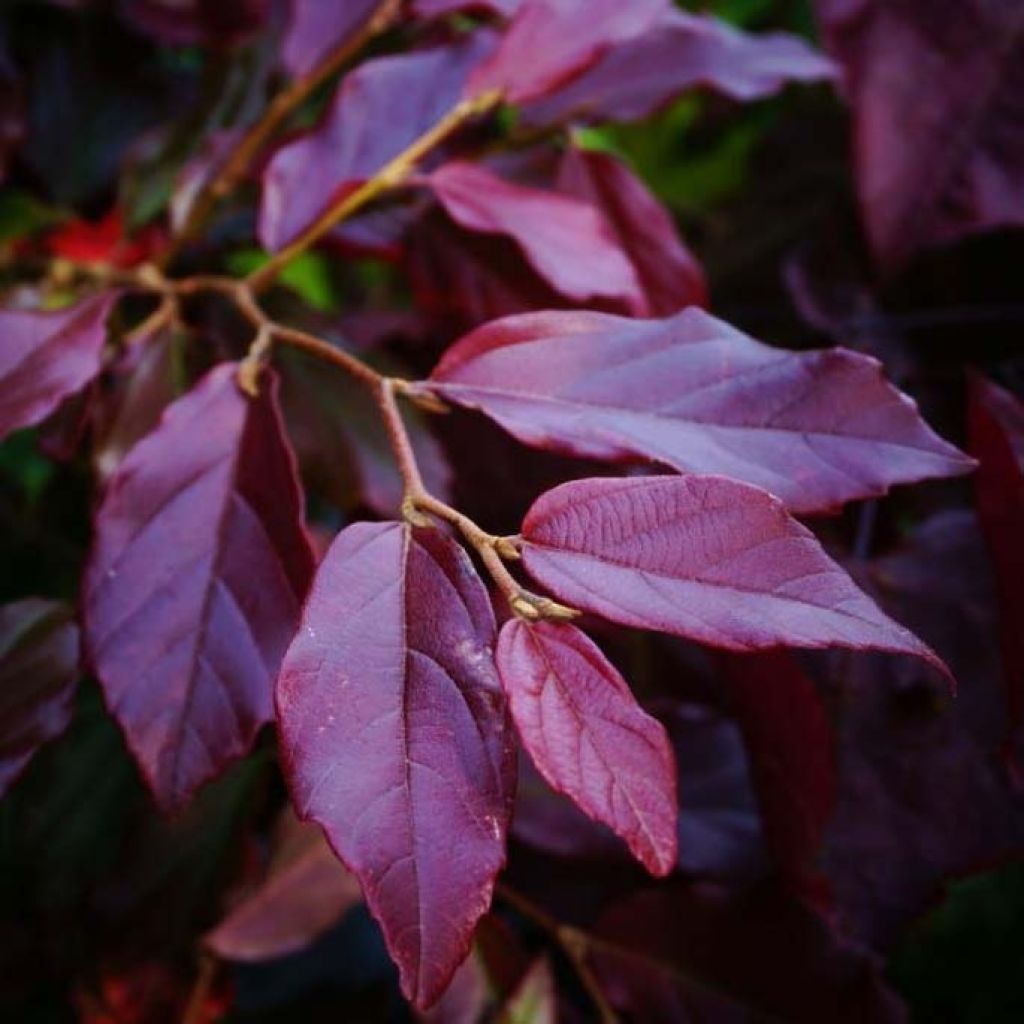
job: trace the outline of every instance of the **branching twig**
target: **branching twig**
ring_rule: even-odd
[[[174,259],[184,245],[197,234],[218,203],[237,187],[262,149],[283,125],[290,115],[297,109],[326,81],[336,73],[375,36],[390,26],[396,18],[400,7],[400,0],[381,0],[375,12],[359,31],[324,56],[310,72],[295,79],[273,99],[261,118],[240,138],[215,175],[202,189],[192,205],[186,222],[164,256],[164,265]]]

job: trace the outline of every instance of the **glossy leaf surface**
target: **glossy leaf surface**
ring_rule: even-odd
[[[74,688],[78,678],[79,645],[78,631],[69,608],[59,602],[30,598],[0,606],[0,796],[4,793],[25,767],[39,746],[62,733],[71,720]]]
[[[86,300],[59,312],[0,311],[0,438],[13,431],[37,423],[56,409],[63,399],[82,388],[99,372],[101,354],[106,339],[105,322],[116,295],[109,294]]]
[[[896,483],[966,472],[974,463],[934,434],[921,419],[913,402],[885,381],[877,361],[842,349],[797,353],[767,347],[699,309],[689,309],[667,320],[638,321],[589,312],[538,313],[506,318],[477,329],[450,348],[430,378],[430,388],[447,399],[484,411],[523,442],[572,454],[605,459],[648,458],[682,471],[725,474],[766,488],[798,512],[826,511],[848,500],[880,494]]]
[[[567,794],[587,814],[609,826],[626,841],[634,854],[654,875],[663,876],[674,870],[677,853],[677,806],[674,758],[664,726],[641,710],[624,679],[586,635],[572,625],[541,622],[533,625],[514,619],[503,625],[497,649],[498,669],[520,737],[539,771],[555,789]]]
[[[519,103],[540,98],[583,72],[610,49],[638,35],[650,27],[667,8],[666,0],[632,0],[628,4],[617,0],[524,0],[494,54],[473,72],[467,86],[467,95],[476,96],[494,90],[500,91],[509,103]]]
[[[529,573],[565,603],[626,625],[659,630],[730,650],[749,651],[785,645],[812,648],[839,646],[912,654],[943,667],[927,646],[884,614],[827,555],[811,532],[790,517],[780,503],[764,491],[726,478],[686,476],[580,480],[560,486],[537,499],[523,523],[523,563]]]
[[[517,243],[535,270],[560,293],[577,300],[600,297],[621,299],[639,312],[645,307],[640,284],[632,264],[616,243],[610,227],[593,206],[574,198],[510,183],[484,168],[465,162],[450,162],[430,175],[430,184],[448,214],[462,227],[478,232],[508,236]]]
[[[754,36],[740,31],[716,18],[671,11],[661,16],[647,31],[613,48],[583,74],[552,95],[528,106],[523,114],[529,123],[545,124],[570,118],[589,120],[630,120],[648,115],[686,91],[700,87],[713,89],[737,100],[750,100],[776,93],[788,82],[815,82],[835,77],[835,65],[800,39],[780,32]]]
[[[609,154],[570,146],[566,149],[558,170],[558,188],[591,204],[604,215],[621,249],[627,254],[635,269],[644,294],[644,315],[667,316],[689,305],[706,305],[708,300],[707,284],[700,264],[683,243],[668,211],[622,161]]]
[[[259,228],[262,244],[271,251],[281,248],[306,228],[332,203],[359,186],[432,126],[455,105],[469,71],[491,47],[493,38],[483,31],[447,45],[368,61],[346,76],[318,128],[277,151],[264,172]]]
[[[132,449],[113,476],[97,518],[95,540],[83,590],[87,658],[99,677],[108,703],[159,805],[167,812],[180,809],[193,792],[249,749],[260,726],[272,718],[272,682],[295,626],[312,567],[293,459],[282,431],[274,377],[264,379],[258,399],[247,399],[236,386],[236,364],[222,364],[167,410],[158,428]]]
[[[321,564],[298,633],[284,661],[277,689],[278,717],[291,792],[299,813],[323,825],[334,848],[361,882],[371,912],[379,920],[407,996],[422,1008],[437,1000],[468,950],[475,924],[488,907],[495,875],[504,863],[505,835],[511,803],[515,759],[505,702],[492,660],[495,626],[488,596],[463,550],[437,531],[413,531],[397,523],[358,523],[341,532]]]

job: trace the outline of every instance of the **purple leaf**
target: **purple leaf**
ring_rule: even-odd
[[[511,237],[522,250],[532,267],[556,290],[570,299],[608,298],[624,300],[628,307],[643,313],[645,302],[637,275],[628,258],[617,245],[610,227],[594,207],[577,199],[508,182],[482,167],[466,162],[451,162],[434,171],[428,181],[448,214],[463,227],[473,231]]]
[[[42,744],[62,733],[71,721],[74,689],[78,676],[79,643],[78,631],[69,608],[59,602],[30,598],[0,607],[0,795],[4,794]]]
[[[302,500],[277,406],[277,378],[267,378],[257,399],[247,399],[236,386],[236,364],[224,364],[211,371],[194,389],[169,407],[156,430],[133,448],[115,473],[97,517],[95,539],[84,586],[85,636],[89,662],[99,676],[107,701],[161,809],[178,811],[195,790],[248,750],[259,728],[272,717],[272,682],[297,621],[300,604],[312,571],[312,554],[302,521]]]
[[[452,346],[430,377],[429,389],[454,402],[483,411],[525,443],[577,455],[606,459],[651,458],[680,471],[725,474],[766,488],[798,512],[829,511],[845,501],[884,493],[891,485],[969,471],[974,462],[936,436],[919,417],[915,404],[884,380],[877,360],[841,349],[797,353],[766,347],[699,309],[689,309],[667,320],[641,321],[588,312],[536,313],[506,318],[481,327]]]
[[[304,613],[302,626],[286,656],[276,691],[284,761],[298,813],[322,824],[333,847],[360,880],[371,912],[381,923],[388,948],[399,967],[403,991],[421,1009],[436,1000],[467,953],[476,921],[488,908],[495,876],[505,861],[505,837],[514,784],[515,756],[505,702],[492,660],[495,626],[488,596],[463,550],[441,533],[392,523],[358,523],[341,532],[321,563]]]
[[[527,107],[523,117],[530,124],[545,124],[570,118],[631,120],[648,115],[691,88],[706,87],[742,101],[773,95],[789,82],[812,82],[833,79],[836,67],[799,38],[781,33],[748,35],[715,18],[670,11],[663,16],[649,30],[609,50],[600,61],[561,90]]]
[[[651,316],[667,316],[689,305],[708,305],[707,285],[701,266],[681,241],[669,212],[623,162],[611,155],[568,146],[558,169],[558,188],[589,203],[604,215],[621,250],[628,255],[636,271],[646,300],[644,314]]]
[[[447,113],[457,102],[468,73],[491,48],[494,36],[481,31],[442,47],[368,61],[346,76],[322,122],[316,130],[283,147],[275,154],[264,173],[259,228],[262,244],[270,250],[280,249],[310,225],[327,207],[366,181]]]
[[[788,515],[780,502],[762,490],[725,478],[688,476],[590,479],[564,484],[538,498],[523,523],[523,563],[529,574],[568,604],[626,625],[671,633],[727,650],[752,651],[784,645],[811,648],[838,646],[912,654],[947,672],[944,665],[925,644],[887,617],[825,553],[812,533]]]
[[[438,17],[449,14],[469,11],[487,13],[510,18],[520,6],[521,0],[413,0],[413,12],[415,16],[424,19]]]
[[[871,245],[884,270],[897,271],[916,250],[1003,225],[1024,225],[1024,133],[1021,129],[1020,97],[1024,87],[1024,8],[1020,4],[982,0],[947,0],[923,5],[906,0],[816,0],[825,46],[842,63],[854,120],[854,154],[860,204]]]
[[[287,809],[277,824],[273,855],[266,876],[258,887],[243,898],[204,940],[205,945],[223,959],[240,962],[252,962],[283,956],[304,948],[339,920],[346,911],[361,901],[361,890],[356,879],[338,860],[318,826],[297,821]]]
[[[571,0],[524,0],[492,57],[474,71],[466,88],[467,96],[477,96],[492,90],[500,91],[509,103],[520,103],[541,98],[582,73],[608,51],[641,34],[653,25],[668,7],[667,0]]]
[[[0,438],[17,429],[38,423],[56,409],[64,399],[84,386],[99,372],[101,354],[106,338],[105,321],[118,294],[107,293],[58,312],[0,311],[0,335],[4,339],[0,348]]]
[[[664,877],[674,869],[677,855],[677,804],[673,753],[664,726],[640,709],[623,678],[591,640],[573,625],[540,622],[531,626],[514,618],[503,626],[497,648],[497,666],[520,738],[541,774],[555,789],[570,796],[585,813],[611,827],[652,874]]]
[[[165,44],[186,46],[201,44],[235,45],[257,30],[266,22],[270,9],[270,0],[121,0],[120,6],[126,19],[140,29]]]
[[[307,74],[326,56],[361,29],[381,6],[381,0],[289,0],[289,15],[281,51],[284,65],[292,75],[297,77]]]
[[[980,524],[991,555],[999,601],[999,621],[1005,683],[1010,722],[1007,749],[1012,758],[1013,742],[1024,717],[1024,634],[1021,629],[1024,618],[1024,539],[1021,534],[1024,517],[1024,406],[1015,395],[977,375],[971,382],[968,416],[971,449],[980,462],[975,482],[975,500]]]

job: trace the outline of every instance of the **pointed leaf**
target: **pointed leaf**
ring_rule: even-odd
[[[726,478],[689,476],[580,480],[560,486],[537,499],[523,523],[523,563],[529,573],[563,602],[623,624],[673,633],[716,647],[744,652],[785,645],[812,648],[838,646],[912,654],[946,671],[940,660],[918,639],[886,616],[827,555],[812,533],[788,515],[780,502],[764,491]]]
[[[797,37],[781,33],[751,35],[738,30],[716,18],[671,11],[661,16],[650,29],[610,49],[599,61],[573,81],[550,96],[527,106],[522,115],[529,124],[547,124],[562,120],[630,120],[646,116],[692,88],[707,87],[741,101],[773,95],[789,82],[815,82],[836,77],[834,64]]]
[[[268,250],[280,249],[310,225],[330,204],[361,185],[454,107],[469,71],[493,45],[493,35],[482,31],[443,46],[368,61],[346,76],[321,124],[311,133],[281,148],[264,171],[259,227],[261,241]]]
[[[298,813],[322,824],[333,847],[359,879],[371,911],[381,923],[388,947],[399,968],[404,993],[422,1009],[438,998],[468,950],[476,922],[489,905],[495,875],[502,867],[514,776],[514,751],[504,698],[491,657],[495,628],[489,598],[463,550],[441,533],[392,523],[358,523],[341,532],[322,562],[304,612],[302,626],[286,656],[276,691],[284,761]]]
[[[627,842],[635,856],[656,876],[665,876],[674,870],[677,852],[677,805],[674,758],[665,728],[640,708],[620,674],[591,640],[573,625],[540,622],[531,626],[515,618],[503,626],[497,648],[498,669],[521,740],[541,774],[556,789],[570,796],[584,812],[609,826]]]
[[[610,49],[640,34],[650,27],[667,8],[667,0],[632,0],[628,4],[618,0],[524,0],[492,57],[475,70],[467,85],[466,95],[475,96],[498,89],[510,103],[520,103],[542,97],[584,71]]]
[[[608,224],[597,210],[588,203],[567,196],[510,183],[482,167],[459,161],[446,164],[431,174],[429,183],[448,214],[461,226],[473,231],[508,236],[516,242],[534,269],[559,292],[569,298],[580,300],[596,297],[622,299],[635,311],[644,312],[645,303],[636,271],[617,243]]]
[[[58,602],[30,598],[0,607],[0,797],[25,767],[39,746],[62,733],[71,720],[74,689],[78,676],[78,631],[69,608]]]
[[[923,5],[885,0],[816,0],[825,46],[843,64],[845,85],[854,116],[854,153],[860,202],[871,246],[885,269],[895,272],[920,247],[948,242],[968,234],[1006,225],[1024,226],[1024,134],[1021,130],[1020,96],[1024,87],[1024,8],[1020,4],[969,0]]]
[[[555,980],[550,964],[546,958],[541,957],[534,962],[509,997],[497,1018],[497,1024],[555,1024],[557,1017],[557,1008]]]
[[[302,501],[278,411],[276,377],[266,378],[256,399],[247,399],[236,386],[236,364],[215,367],[194,389],[169,407],[157,429],[132,449],[112,479],[97,518],[95,543],[86,575],[84,595],[85,638],[90,663],[99,676],[107,700],[159,805],[166,811],[179,810],[195,790],[248,750],[260,726],[272,717],[272,681],[293,631],[312,567],[312,555],[302,522]]]
[[[974,462],[935,435],[919,417],[915,404],[884,380],[877,360],[841,349],[797,353],[766,347],[699,309],[692,308],[666,320],[637,321],[593,312],[537,313],[511,317],[480,327],[450,348],[430,378],[429,388],[451,401],[484,411],[523,442],[572,454],[608,459],[649,458],[681,471],[725,474],[766,488],[799,512],[830,510],[848,500],[881,494],[894,484],[968,471]]]
[[[274,855],[265,878],[256,890],[246,896],[204,940],[206,946],[223,959],[239,962],[253,962],[283,956],[304,948],[339,920],[345,912],[361,900],[361,890],[357,880],[339,861],[318,826],[299,822],[287,810],[276,829]]]
[[[980,462],[975,482],[975,500],[980,524],[991,555],[999,599],[999,621],[1011,740],[1024,719],[1024,634],[1020,628],[1024,618],[1024,463],[1024,405],[1013,394],[977,375],[971,382],[968,412],[970,449]]]
[[[64,399],[84,386],[99,372],[101,354],[106,338],[105,322],[111,307],[117,297],[116,293],[107,293],[58,312],[0,311],[0,439],[14,430],[38,423],[56,409]]]
[[[628,255],[636,270],[646,300],[645,313],[652,316],[667,316],[689,305],[708,305],[707,285],[702,268],[681,240],[669,212],[623,162],[609,154],[568,146],[558,170],[558,188],[592,205],[604,215],[620,248]]]

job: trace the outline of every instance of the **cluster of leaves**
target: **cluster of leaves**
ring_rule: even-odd
[[[12,182],[3,237],[9,301],[0,314],[0,435],[37,441],[47,460],[25,456],[12,521],[44,549],[52,509],[72,508],[80,523],[59,572],[46,562],[34,587],[14,582],[0,611],[0,788],[11,833],[3,858],[106,803],[123,808],[122,836],[181,855],[97,915],[113,930],[186,884],[216,895],[210,910],[165,929],[165,958],[131,955],[114,939],[89,978],[66,949],[50,963],[87,1020],[212,1020],[245,1007],[218,983],[221,963],[260,964],[297,954],[366,904],[414,1012],[431,1021],[659,1020],[902,1020],[905,1008],[881,978],[878,959],[949,877],[1023,848],[1024,814],[1013,786],[1024,703],[1024,406],[985,374],[932,404],[971,454],[942,439],[885,371],[931,395],[917,360],[877,324],[883,289],[930,247],[1021,222],[1023,15],[1012,5],[818,0],[825,56],[796,34],[750,31],[663,0],[124,0],[61,12],[16,5],[0,44],[0,157]],[[790,84],[842,90],[852,107],[856,182],[874,278],[795,255],[785,269],[793,301],[820,332],[851,337],[852,347],[770,347],[708,312],[712,281],[667,209],[629,165],[630,122],[691,117],[697,88],[712,106],[767,99]],[[164,62],[145,89],[94,66],[98,31]],[[102,153],[62,166],[69,143],[46,132],[62,102],[88,129],[110,117]],[[54,922],[96,914],[97,889],[70,879],[52,907]],[[52,822],[32,794],[56,779],[66,794]],[[166,824],[146,817],[122,741]],[[892,487],[945,478],[916,506]],[[881,529],[902,534],[902,548],[869,560]],[[13,915],[17,950],[47,944]],[[92,747],[91,771],[74,780],[74,750]],[[73,498],[50,485],[58,464],[79,489]],[[909,70],[929,76],[926,103]],[[971,685],[953,705],[953,675]],[[67,217],[63,203],[101,215]]]

